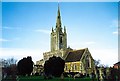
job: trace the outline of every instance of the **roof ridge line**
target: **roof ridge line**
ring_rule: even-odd
[[[89,48],[83,48],[81,49],[74,49],[69,52],[72,52],[81,50],[85,50]]]

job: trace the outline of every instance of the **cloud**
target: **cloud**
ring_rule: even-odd
[[[51,31],[50,30],[38,29],[34,31],[36,32],[40,32],[46,34],[50,34]]]
[[[114,35],[118,35],[118,31],[114,31],[113,33]]]
[[[32,56],[33,61],[35,62],[41,59],[43,59],[43,52],[47,51],[42,49],[41,50],[39,49],[29,49],[15,48],[0,48],[0,58],[5,58],[3,59],[14,57],[14,58],[19,60],[23,58],[23,57]],[[96,59],[100,59],[101,60],[101,64],[110,65],[108,66],[113,66],[114,63],[118,62],[118,49],[117,48],[115,49],[110,49],[106,48],[104,49],[100,48],[102,49],[92,48],[88,48],[90,52],[93,57],[93,59],[98,60]]]
[[[3,26],[2,29],[12,30],[13,29],[17,30],[18,29],[22,29],[19,27],[13,27]]]
[[[113,66],[113,63],[114,65],[117,61],[118,63],[118,49],[117,48],[115,49],[116,48],[112,49],[106,48],[104,49],[100,48],[102,49],[97,49],[89,48],[89,52],[90,51],[92,55],[95,60],[100,59],[101,60],[101,64],[110,65],[108,66]]]
[[[119,35],[120,30],[119,26],[120,20],[119,22],[116,18],[116,20],[113,20],[111,25],[109,26],[115,28],[116,30],[117,31],[113,31],[112,34],[115,35]]]
[[[4,29],[13,29],[10,27],[1,27]]]
[[[43,57],[43,51],[44,51],[46,50],[33,49],[29,49],[15,48],[0,48],[0,58],[4,58],[4,59],[13,57],[18,60],[22,59],[23,57],[32,56],[33,61],[36,62],[38,60],[42,59]]]
[[[6,39],[0,38],[0,42],[7,42],[12,40],[8,40]]]
[[[119,29],[113,32],[111,33],[115,35],[120,35],[120,28],[117,28]]]
[[[20,40],[19,36],[18,38],[17,36],[16,38],[8,40],[9,39],[0,38],[0,42],[7,42]]]

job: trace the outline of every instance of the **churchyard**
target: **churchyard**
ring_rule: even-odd
[[[48,79],[44,79],[44,77],[42,76],[28,76],[24,77],[19,77],[18,79],[14,80],[9,79],[3,80],[1,81],[92,81],[92,79],[88,78],[77,78],[73,79],[75,78],[65,77],[64,79],[58,78]],[[97,81],[97,79],[93,80],[96,81]]]

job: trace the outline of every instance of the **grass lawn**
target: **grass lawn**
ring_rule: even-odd
[[[20,77],[19,80],[20,81],[93,81],[89,78],[75,78],[77,79],[69,78],[65,78],[62,80],[60,78],[56,78],[50,79],[49,80],[42,78],[44,77],[36,76],[31,76],[27,77]],[[96,79],[95,81],[97,81]]]

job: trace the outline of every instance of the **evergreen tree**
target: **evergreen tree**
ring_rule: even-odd
[[[50,76],[51,75],[56,77],[60,77],[61,75],[64,71],[65,61],[59,57],[52,56],[54,57],[49,58],[49,60],[45,61],[44,68],[45,75]]]
[[[28,58],[24,58],[19,61],[17,65],[18,73],[20,75],[26,75],[26,74],[30,75],[33,70],[33,62],[31,57],[26,57]]]

